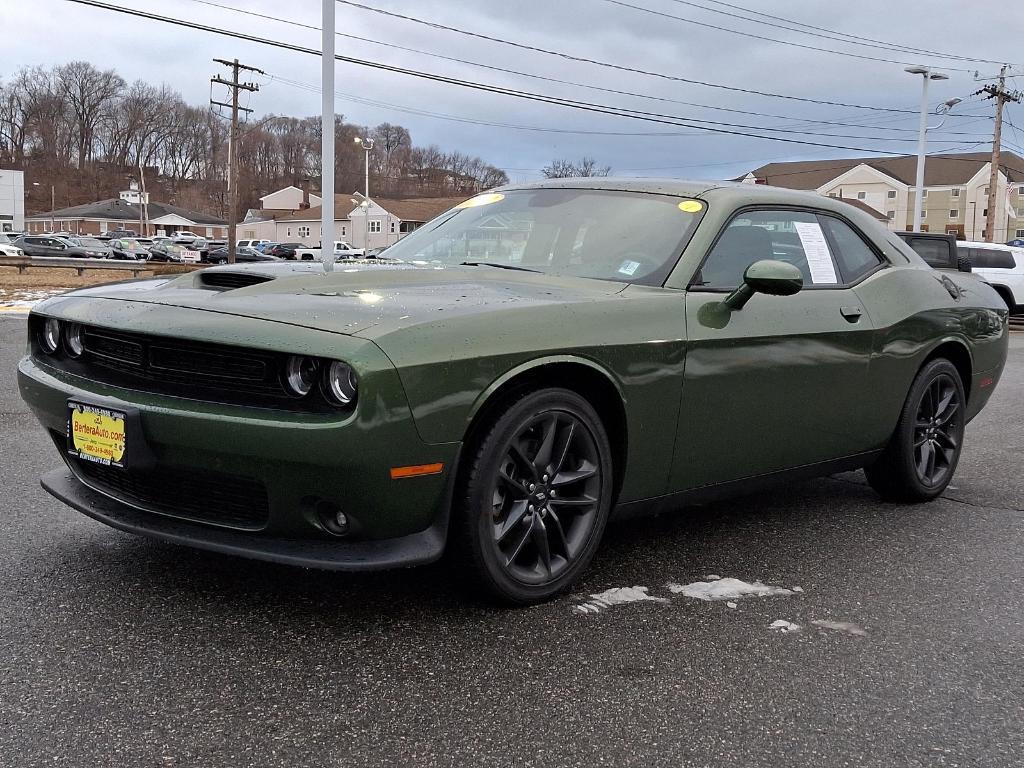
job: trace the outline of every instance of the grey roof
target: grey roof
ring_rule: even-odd
[[[797,189],[817,189],[846,172],[862,164],[873,168],[906,184],[914,185],[916,172],[916,154],[891,157],[871,157],[770,163],[750,171],[758,180],[769,185]],[[989,152],[929,155],[926,160],[925,171],[925,187],[966,184],[992,158]],[[1000,167],[1011,183],[1024,180],[1024,159],[1015,153],[1003,150],[1000,156]]]
[[[118,198],[112,198],[56,210],[51,212],[41,213],[26,216],[26,220],[37,220],[55,218],[75,219],[80,218],[96,218],[120,221],[139,221],[139,206],[128,203]],[[226,222],[222,219],[203,213],[159,202],[149,202],[148,207],[149,219],[155,219],[167,215],[176,215],[198,224],[221,226],[226,226]]]

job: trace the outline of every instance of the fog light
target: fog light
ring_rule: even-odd
[[[322,525],[330,533],[340,536],[346,535],[349,531],[350,524],[349,519],[346,514],[335,505],[327,501],[321,500],[316,505],[316,511]]]
[[[53,318],[48,318],[45,322],[40,338],[40,344],[43,350],[47,354],[53,354],[57,351],[60,341],[60,324],[58,320]]]
[[[71,356],[76,358],[81,356],[84,350],[82,339],[82,326],[77,323],[71,323],[65,327],[65,343],[67,351]]]

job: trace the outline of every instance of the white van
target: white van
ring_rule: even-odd
[[[269,239],[244,239],[237,241],[236,246],[238,248],[248,247],[255,248],[260,245],[271,242]]]
[[[983,276],[1003,298],[1012,313],[1024,311],[1024,249],[1001,244],[982,242],[958,242],[959,253],[969,256],[973,273]]]

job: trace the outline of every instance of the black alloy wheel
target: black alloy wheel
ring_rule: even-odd
[[[928,501],[940,495],[953,477],[963,444],[967,401],[961,377],[957,369],[949,360],[939,358],[928,362],[920,371],[912,384],[890,442],[879,457],[864,470],[871,486],[886,500],[905,502]]]
[[[497,418],[488,434],[478,444],[456,516],[462,551],[474,572],[475,582],[503,601],[521,604],[543,601],[568,588],[588,564],[598,545],[610,511],[612,491],[611,449],[604,427],[589,403],[571,390],[549,389],[526,394]]]
[[[942,373],[932,379],[921,398],[914,426],[914,459],[918,477],[926,486],[936,486],[946,481],[954,468],[960,444],[962,404],[957,384],[949,374]]]

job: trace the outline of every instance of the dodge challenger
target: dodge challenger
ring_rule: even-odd
[[[675,509],[782,481],[860,468],[883,500],[924,503],[942,493],[956,470],[967,423],[985,406],[1003,370],[1008,344],[1007,307],[991,287],[966,274],[938,272],[869,215],[837,199],[754,185],[603,178],[508,186],[469,199],[398,242],[376,261],[231,265],[74,291],[40,302],[28,318],[28,352],[19,365],[19,387],[65,465],[42,476],[42,486],[62,502],[114,528],[183,545],[309,567],[360,571],[421,564],[449,555],[474,584],[506,603],[531,604],[568,589],[592,560],[610,516]]]

